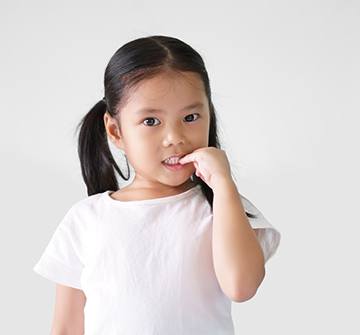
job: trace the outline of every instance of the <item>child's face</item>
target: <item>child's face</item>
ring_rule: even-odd
[[[185,164],[180,170],[172,171],[161,162],[166,158],[176,153],[187,154],[198,148],[207,147],[210,121],[208,102],[201,79],[194,73],[184,71],[181,75],[174,73],[164,73],[153,78],[142,81],[131,93],[126,105],[119,112],[118,117],[121,127],[120,137],[114,143],[125,152],[129,162],[136,172],[134,182],[139,187],[155,187],[170,186],[175,187],[187,182],[195,170],[193,164]],[[186,110],[181,110],[185,107],[198,102],[202,105]],[[163,111],[150,112],[146,111],[140,112],[144,108],[160,109]]]

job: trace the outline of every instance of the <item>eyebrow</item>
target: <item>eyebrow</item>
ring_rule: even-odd
[[[136,111],[136,114],[153,113],[165,113],[165,111],[161,109],[151,108],[150,108],[144,107],[146,108],[142,108]],[[198,107],[203,107],[203,103],[199,102],[196,102],[186,106],[179,111],[180,112]]]

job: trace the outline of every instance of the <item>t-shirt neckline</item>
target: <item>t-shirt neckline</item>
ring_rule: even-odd
[[[201,190],[201,186],[200,184],[196,184],[196,185],[186,191],[183,192],[178,194],[162,197],[149,199],[139,200],[134,200],[126,201],[113,199],[110,195],[113,191],[111,190],[106,190],[103,194],[107,202],[112,203],[118,206],[137,205],[150,205],[168,203],[185,198],[196,192],[200,192]]]

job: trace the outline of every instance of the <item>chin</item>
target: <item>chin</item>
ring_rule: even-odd
[[[164,184],[166,184],[173,187],[177,187],[182,186],[190,182],[191,182],[191,175],[188,175],[190,176],[183,178],[185,177],[171,177],[166,179],[168,180],[164,181]]]

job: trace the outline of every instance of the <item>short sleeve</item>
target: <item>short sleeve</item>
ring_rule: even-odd
[[[248,199],[244,196],[240,194],[242,202],[244,208],[247,213],[252,214],[248,219],[250,224],[255,231],[257,238],[262,249],[264,254],[265,263],[274,255],[280,243],[281,235],[279,231],[271,224],[254,204]]]
[[[80,240],[74,225],[75,219],[71,208],[65,215],[57,227],[43,253],[38,261],[33,268],[36,273],[47,279],[63,285],[79,289],[81,289],[81,281],[80,281],[82,270],[84,266],[79,253],[80,245]]]

